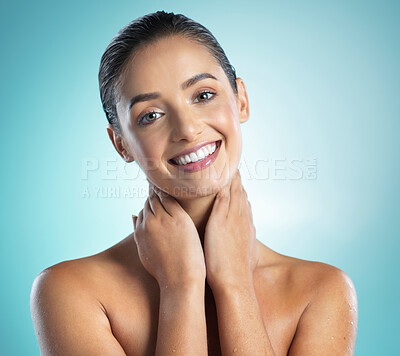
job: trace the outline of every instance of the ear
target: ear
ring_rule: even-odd
[[[122,158],[128,163],[134,161],[134,159],[129,153],[126,148],[126,144],[123,137],[120,136],[115,129],[111,124],[107,124],[107,130],[109,137],[112,142],[113,145]]]
[[[240,78],[236,78],[236,83],[238,91],[237,97],[237,101],[239,116],[240,123],[242,123],[246,122],[249,118],[249,106],[247,94],[245,86],[243,80]]]

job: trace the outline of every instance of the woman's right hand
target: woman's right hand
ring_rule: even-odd
[[[203,251],[197,230],[192,220],[176,199],[159,189],[149,182],[149,195],[144,207],[136,218],[133,214],[134,238],[138,249],[139,257],[144,267],[158,282],[161,288],[180,286],[194,282],[204,282],[206,277],[206,269]]]

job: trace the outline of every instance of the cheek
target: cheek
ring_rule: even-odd
[[[219,124],[218,127],[220,131],[225,137],[226,141],[226,145],[233,146],[241,146],[241,131],[239,118],[238,113],[235,106],[231,105],[224,108],[224,109],[219,111],[217,120]]]
[[[241,130],[238,112],[236,106],[234,104],[224,106],[224,107],[214,111],[213,116],[213,128],[223,136],[225,146],[224,167],[228,168],[227,174],[231,176],[235,173],[239,163],[241,154],[242,144]]]
[[[134,144],[132,148],[137,162],[146,175],[151,174],[159,168],[160,164],[160,160],[161,154],[159,148],[160,146],[154,143],[150,140],[146,139],[144,144]],[[134,138],[134,142],[141,142],[139,138]]]
[[[234,124],[235,120],[238,120],[237,113],[235,109],[231,104],[228,99],[224,99],[227,100],[222,104],[220,104],[210,107],[209,111],[207,115],[209,118],[209,123],[215,127],[219,131],[222,133],[227,132],[231,132],[234,128]]]

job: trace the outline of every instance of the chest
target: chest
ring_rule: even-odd
[[[159,311],[159,295],[155,290],[134,288],[118,292],[109,297],[107,303],[108,316],[113,334],[124,349],[127,355],[154,355],[156,347]],[[299,315],[297,308],[283,299],[277,300],[258,291],[257,297],[266,329],[271,342],[278,355],[286,355],[295,332]],[[218,315],[215,300],[210,289],[206,287],[205,300],[205,307],[206,313],[208,352],[210,356],[221,356],[220,337],[218,327]]]

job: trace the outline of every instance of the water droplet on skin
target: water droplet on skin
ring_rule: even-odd
[[[176,352],[175,348],[174,350],[173,348],[172,352]]]
[[[235,347],[233,351],[233,352],[237,352],[237,348]]]
[[[332,337],[331,335],[331,339],[334,339],[333,335]]]

